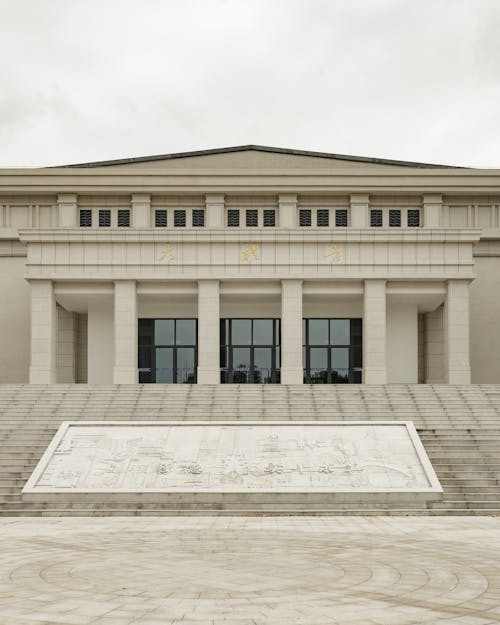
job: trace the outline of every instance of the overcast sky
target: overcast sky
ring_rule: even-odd
[[[407,160],[500,168],[500,0],[0,0],[0,167],[53,165],[249,144],[255,144]]]

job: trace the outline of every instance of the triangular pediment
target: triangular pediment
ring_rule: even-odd
[[[132,158],[68,165],[67,167],[95,167],[117,168],[128,171],[141,170],[145,168],[164,169],[274,169],[278,170],[289,169],[355,169],[375,171],[383,171],[394,168],[428,168],[443,167],[443,165],[437,165],[327,153],[249,145],[245,146]]]

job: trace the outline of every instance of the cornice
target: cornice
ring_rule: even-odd
[[[326,169],[261,170],[237,169],[180,169],[168,171],[145,167],[140,170],[122,171],[118,168],[108,167],[98,168],[0,169],[0,193],[76,193],[85,194],[97,192],[106,194],[127,193],[277,193],[380,193],[384,192],[401,193],[444,193],[457,195],[471,193],[500,193],[500,170],[392,168],[388,171],[373,170],[368,166],[356,169],[344,168],[338,170]]]
[[[200,242],[222,243],[261,242],[289,243],[294,242],[330,242],[349,243],[372,242],[379,243],[404,242],[459,243],[480,241],[481,229],[424,229],[376,229],[370,228],[320,231],[316,230],[306,231],[275,228],[271,231],[267,229],[238,230],[222,229],[187,229],[183,231],[176,229],[167,230],[153,229],[135,229],[126,230],[122,228],[85,230],[79,229],[19,229],[19,237],[22,242],[53,243],[129,243]]]

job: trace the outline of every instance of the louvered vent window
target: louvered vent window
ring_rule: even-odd
[[[301,227],[304,227],[311,226],[311,210],[307,209],[301,209],[299,213],[299,223]]]
[[[391,209],[389,212],[389,226],[392,227],[400,227],[401,225],[401,211],[398,209]]]
[[[175,210],[174,213],[174,227],[185,227],[186,225],[186,211],[184,210]]]
[[[273,209],[265,209],[263,212],[263,223],[264,227],[275,227],[276,223],[276,211]]]
[[[165,209],[159,209],[155,210],[155,227],[167,227],[167,210]]]
[[[383,223],[383,217],[382,210],[378,209],[372,209],[370,212],[370,225],[373,227],[382,227]]]
[[[192,214],[192,226],[195,227],[204,227],[205,225],[205,210],[201,209],[193,209]]]
[[[237,209],[229,209],[227,215],[227,223],[228,227],[239,227],[240,223],[240,219],[239,210]]]
[[[79,213],[79,219],[80,227],[91,227],[92,225],[92,210],[90,209],[82,209]]]
[[[119,209],[118,212],[117,219],[117,223],[118,227],[129,227],[130,225],[130,210],[126,209]]]
[[[254,209],[247,209],[246,212],[246,226],[249,227],[257,227],[258,225],[258,210]]]
[[[317,212],[317,226],[320,227],[328,227],[329,225],[329,210],[327,209],[318,209]]]
[[[111,211],[107,209],[102,209],[100,210],[99,211],[99,227],[110,227],[111,225]]]
[[[347,227],[348,225],[348,211],[345,209],[337,209],[335,212],[335,223],[336,227]]]
[[[418,209],[409,209],[407,215],[407,223],[408,227],[420,227],[420,210]]]

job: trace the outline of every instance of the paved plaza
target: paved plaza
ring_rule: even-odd
[[[500,517],[477,518],[335,517],[262,517],[5,518],[0,520],[1,544],[0,575],[0,625],[171,625],[333,625],[405,625],[414,624],[483,625],[500,622]]]

